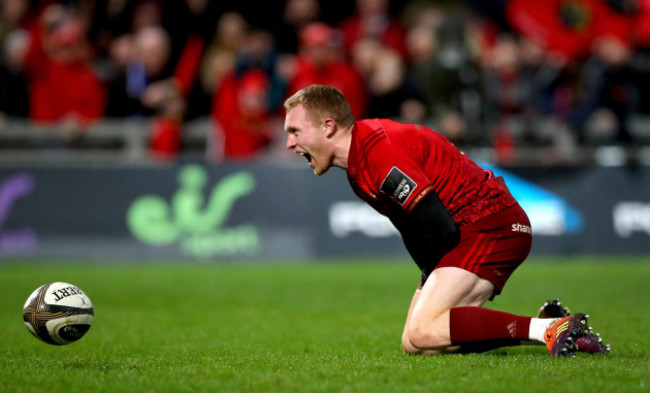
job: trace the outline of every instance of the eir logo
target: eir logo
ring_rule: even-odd
[[[393,167],[382,183],[380,190],[395,199],[402,205],[404,205],[410,195],[417,186],[417,184],[404,173],[396,167]]]

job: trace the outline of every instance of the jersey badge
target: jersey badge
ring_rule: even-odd
[[[384,193],[391,196],[393,198],[403,206],[412,192],[418,185],[404,173],[396,167],[393,167],[388,174],[382,183],[380,190]]]

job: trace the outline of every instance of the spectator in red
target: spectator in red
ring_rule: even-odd
[[[25,59],[25,70],[29,83],[30,117],[36,123],[63,123],[75,130],[82,129],[103,115],[106,98],[104,86],[89,63],[90,57],[89,44],[86,39],[83,22],[60,5],[52,5],[44,10],[41,19],[41,28],[32,35],[31,46]]]
[[[401,25],[400,21],[390,15],[390,0],[356,0],[356,10],[355,14],[344,20],[339,27],[343,33],[344,39],[344,48],[347,55],[350,55],[356,42],[364,38],[373,38],[380,42],[387,47],[397,52],[407,59],[408,51],[406,44],[406,29]]]
[[[271,112],[269,108],[269,93],[270,83],[268,75],[260,69],[250,69],[239,77],[234,71],[224,78],[213,102],[212,119],[215,129],[218,148],[213,149],[210,153],[211,159],[218,161],[225,160],[248,160],[254,158],[273,142],[273,121]]]
[[[610,6],[609,2],[601,0],[549,0],[542,2],[534,0],[513,0],[508,2],[505,10],[509,21],[515,30],[549,51],[570,61],[579,61],[590,55],[594,45],[601,39],[616,39],[622,44],[628,44],[632,33],[633,19],[623,13],[617,11]]]
[[[364,117],[366,109],[367,94],[363,80],[359,73],[350,62],[345,59],[341,51],[341,41],[338,31],[321,22],[315,22],[304,28],[301,34],[301,44],[296,61],[294,74],[288,85],[287,94],[290,95],[303,88],[313,84],[321,84],[333,86],[340,90],[348,99],[352,112],[355,116]]]

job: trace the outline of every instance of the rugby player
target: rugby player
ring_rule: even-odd
[[[321,175],[334,166],[346,170],[350,185],[356,194],[380,213],[388,217],[399,231],[409,253],[422,272],[408,311],[401,341],[404,351],[411,354],[439,354],[455,352],[480,352],[505,346],[532,343],[544,343],[552,355],[572,356],[578,349],[578,339],[593,345],[581,347],[587,352],[603,352],[607,349],[591,331],[586,314],[540,315],[548,318],[521,316],[481,307],[500,293],[511,274],[528,256],[532,241],[530,222],[502,179],[479,167],[440,134],[421,125],[405,124],[386,119],[355,120],[346,99],[338,89],[325,85],[313,85],[298,91],[284,102],[287,148],[304,157],[316,175]]]

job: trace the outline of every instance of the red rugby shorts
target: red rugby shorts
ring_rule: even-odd
[[[530,223],[526,214],[520,206],[516,204],[502,211],[486,217],[471,225],[461,227],[461,236],[459,244],[442,258],[436,269],[442,267],[458,267],[469,271],[490,282],[496,287],[495,295],[500,293],[509,277],[528,255],[532,244],[532,236]]]

